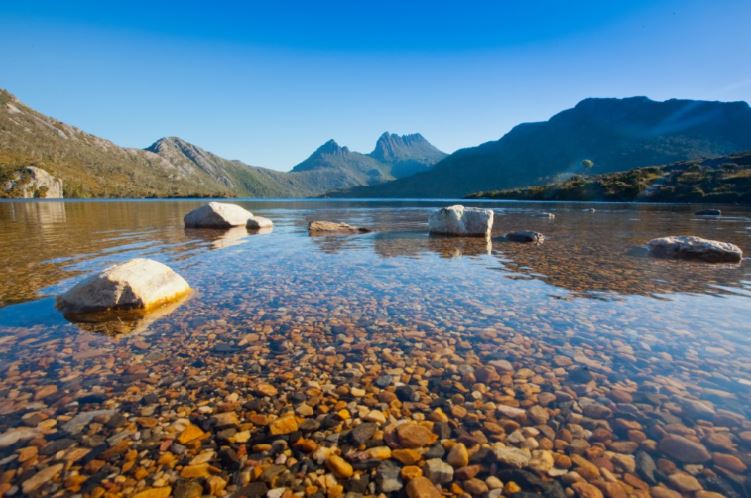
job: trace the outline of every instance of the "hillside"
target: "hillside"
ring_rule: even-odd
[[[423,168],[444,155],[418,134],[402,136],[384,134],[379,141],[386,137],[394,142],[391,162],[383,162],[368,155],[352,152],[330,140],[289,173],[248,165],[239,161],[225,159],[177,137],[161,138],[145,149],[125,148],[40,113],[25,105],[7,91],[0,89],[0,180],[12,177],[23,166],[36,166],[63,180],[65,197],[146,197],[209,196],[294,197],[321,195],[328,191],[362,185],[373,185],[395,179],[392,173],[394,165]]]
[[[546,183],[584,172],[582,161],[591,160],[594,164],[594,171],[604,173],[657,164],[724,155],[751,149],[751,110],[746,102],[729,103],[673,99],[660,103],[644,97],[620,99],[608,98],[587,99],[543,122],[518,125],[499,140],[455,152],[426,172],[379,186],[360,187],[330,194],[334,196],[377,197],[458,197],[474,192]]]
[[[666,165],[638,168],[623,172],[591,176],[578,175],[563,182],[543,186],[509,189],[471,194],[469,198],[532,200],[599,201],[683,202],[704,203],[736,203],[751,204],[751,151],[740,154],[709,159],[685,161]]]

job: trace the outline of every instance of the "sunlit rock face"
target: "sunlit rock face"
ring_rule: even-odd
[[[242,226],[246,225],[249,219],[253,218],[253,214],[249,211],[236,204],[212,202],[195,209],[186,214],[184,218],[185,228],[229,228],[235,226]]]
[[[63,198],[63,184],[62,180],[50,174],[46,170],[33,166],[29,166],[21,169],[13,174],[11,178],[3,186],[4,191],[12,197],[23,198]]]
[[[442,208],[431,214],[428,221],[430,232],[436,234],[459,236],[482,236],[489,237],[492,229],[493,221],[493,211],[489,209],[466,207],[459,205],[454,205],[448,207]]]
[[[95,313],[122,312],[147,312],[160,306],[180,299],[187,295],[191,290],[187,282],[179,275],[166,265],[150,259],[138,258],[108,268],[82,281],[58,298],[58,306],[67,317]]]

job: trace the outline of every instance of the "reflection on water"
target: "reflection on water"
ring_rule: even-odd
[[[503,441],[519,424],[550,449],[592,457],[618,481],[636,482],[608,460],[611,454],[649,452],[666,469],[684,464],[656,446],[668,434],[682,434],[716,452],[746,461],[751,444],[751,290],[750,265],[716,265],[660,260],[634,255],[632,248],[660,235],[691,234],[733,242],[749,254],[749,212],[725,207],[726,216],[715,220],[692,217],[692,207],[598,205],[596,213],[582,212],[582,205],[487,203],[496,210],[494,236],[513,230],[537,230],[546,235],[541,246],[471,238],[430,237],[426,232],[429,211],[446,203],[289,201],[242,202],[245,208],[274,220],[274,233],[256,237],[243,228],[223,232],[185,231],[181,218],[200,201],[155,202],[70,202],[48,213],[34,203],[0,203],[0,260],[6,270],[0,291],[0,428],[19,427],[30,410],[61,411],[66,420],[85,409],[72,401],[97,393],[96,408],[111,407],[124,416],[120,423],[93,423],[78,443],[87,447],[114,447],[125,436],[136,454],[150,454],[138,464],[153,465],[157,448],[170,448],[175,435],[160,431],[188,418],[209,429],[213,423],[201,406],[237,410],[239,416],[275,416],[298,407],[302,396],[324,417],[347,406],[357,418],[359,401],[348,394],[351,387],[363,387],[370,407],[427,418],[435,407],[444,407],[453,439]],[[196,291],[190,300],[137,324],[113,324],[109,332],[132,332],[111,336],[94,326],[67,323],[55,310],[52,297],[89,273],[133,256],[155,257],[176,269]],[[711,460],[695,472],[702,485],[726,496],[745,496],[742,462],[732,472]],[[375,229],[372,234],[309,238],[306,229],[309,219],[329,219]],[[386,372],[419,393],[419,402],[383,402],[374,380]],[[228,444],[224,431],[213,432],[196,447],[181,447],[177,465],[188,465],[199,448],[218,450]],[[536,410],[536,419],[510,420],[491,409],[498,404]],[[253,389],[260,381],[273,384],[280,394],[263,402]],[[160,430],[134,430],[126,423],[153,417]],[[271,440],[253,423],[247,449]],[[45,440],[44,462],[53,460],[60,432]],[[100,478],[117,475],[125,457],[118,456]],[[333,428],[319,427],[325,439],[339,440]],[[555,221],[535,216],[542,211],[554,211]],[[273,463],[274,455],[252,455],[264,463]],[[222,467],[222,476],[233,483],[235,473]],[[599,404],[595,412],[582,409],[586,402]],[[55,393],[36,399],[44,389]],[[674,487],[663,475],[661,485]]]

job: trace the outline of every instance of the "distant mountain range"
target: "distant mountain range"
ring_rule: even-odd
[[[425,172],[380,185],[357,187],[329,194],[333,196],[374,197],[460,197],[473,192],[543,184],[591,171],[582,164],[591,161],[593,173],[621,171],[643,166],[724,155],[751,149],[751,110],[746,102],[729,103],[673,99],[659,103],[643,96],[623,99],[605,98],[587,99],[544,122],[519,124],[499,140],[460,150],[450,155]]]
[[[419,134],[402,136],[385,133],[379,138],[373,153],[369,155],[361,154],[339,146],[332,140],[322,146],[289,173],[248,165],[240,161],[225,159],[177,137],[162,138],[145,149],[125,148],[40,113],[25,105],[7,91],[0,89],[0,180],[22,166],[37,166],[62,179],[66,197],[234,196],[271,197],[296,197],[321,195],[329,191],[361,185],[372,185],[406,176],[411,171],[423,171],[445,156]]]
[[[38,166],[64,181],[65,197],[230,196],[275,197],[323,196],[342,197],[460,197],[476,192],[560,182],[575,175],[621,171],[645,166],[721,156],[751,150],[751,109],[746,102],[717,102],[686,100],[653,101],[645,97],[586,99],[544,122],[520,124],[496,141],[460,150],[447,156],[419,134],[401,135],[383,133],[370,154],[358,153],[329,140],[289,172],[281,172],[222,158],[174,136],[161,139],[145,149],[124,148],[32,110],[6,91],[0,89],[0,181],[26,166]]]

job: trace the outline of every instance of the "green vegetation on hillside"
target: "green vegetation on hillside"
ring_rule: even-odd
[[[751,152],[731,156],[702,160],[685,161],[662,166],[645,167],[622,172],[591,176],[576,175],[563,182],[546,185],[475,193],[467,197],[476,198],[529,200],[674,202],[717,203],[736,203],[751,204]]]

